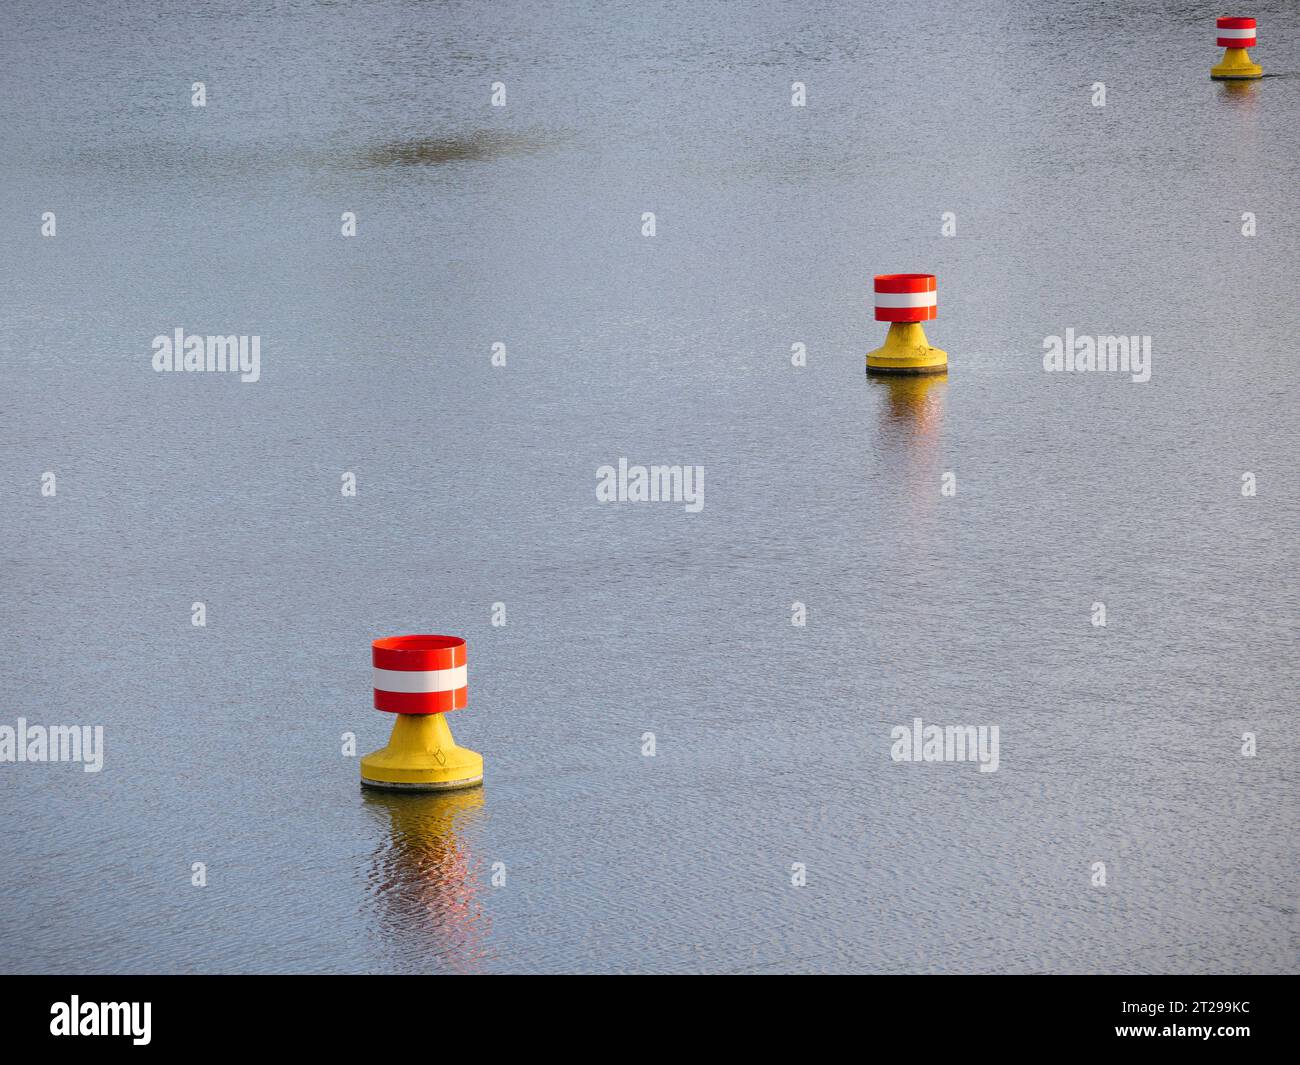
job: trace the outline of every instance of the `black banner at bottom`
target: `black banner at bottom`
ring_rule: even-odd
[[[678,1047],[685,1033],[695,1053],[709,1043],[742,1044],[758,1040],[768,1052],[853,1039],[863,1048],[902,1043],[927,1052],[948,1047],[970,1050],[1121,1047],[1166,1049],[1204,1046],[1218,1052],[1255,1052],[1284,1047],[1296,1031],[1294,977],[1245,976],[853,976],[833,987],[794,979],[758,980],[726,988],[642,976],[603,982],[599,991],[587,980],[509,978],[505,983],[461,977],[317,976],[4,976],[0,1022],[5,1049],[101,1051],[112,1043],[124,1049],[356,1052],[371,1055],[453,1052],[459,1057],[490,1053],[501,1040],[544,1039],[556,1054],[620,1053],[629,1047],[656,1054]]]

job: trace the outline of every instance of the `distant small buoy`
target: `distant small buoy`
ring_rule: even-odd
[[[1221,63],[1211,68],[1211,78],[1219,80],[1256,79],[1263,76],[1262,67],[1252,61],[1247,49],[1257,45],[1255,18],[1231,17],[1218,17],[1216,45],[1226,48]]]
[[[363,757],[360,763],[361,785],[395,790],[434,791],[474,786],[483,780],[482,755],[456,745],[445,718],[446,712],[467,706],[467,660],[465,639],[441,635],[406,635],[375,640],[372,645],[374,708],[397,715],[388,745]]]
[[[874,276],[875,304],[875,320],[891,323],[883,346],[869,353],[866,358],[867,373],[918,374],[944,373],[947,369],[947,355],[945,351],[930,346],[920,322],[937,318],[937,296],[936,277],[931,274],[888,274]]]

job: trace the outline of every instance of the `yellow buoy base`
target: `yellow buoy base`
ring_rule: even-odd
[[[944,373],[947,369],[947,355],[945,351],[930,346],[920,322],[897,322],[891,323],[883,346],[866,355],[866,372],[871,373],[922,374]]]
[[[1247,49],[1228,47],[1225,51],[1222,61],[1211,69],[1211,79],[1225,80],[1234,79],[1255,79],[1263,76],[1262,67],[1251,60]]]
[[[433,791],[470,787],[481,783],[483,778],[483,759],[479,753],[456,745],[443,713],[426,715],[398,714],[387,746],[363,757],[359,763],[362,786],[399,790]]]

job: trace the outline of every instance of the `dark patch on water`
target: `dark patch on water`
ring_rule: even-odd
[[[467,134],[396,139],[372,145],[321,145],[305,148],[295,145],[228,145],[217,147],[157,139],[147,145],[110,143],[74,151],[71,157],[78,166],[168,176],[201,171],[212,177],[218,175],[242,177],[267,173],[288,167],[305,167],[311,170],[440,166],[457,162],[483,162],[537,152],[558,143],[558,138],[541,135],[480,131]],[[53,172],[67,167],[68,157],[56,151],[42,161]]]
[[[521,154],[540,150],[547,143],[540,138],[488,131],[482,131],[462,136],[448,136],[406,139],[387,142],[372,148],[362,157],[367,165],[384,167],[393,166],[436,166],[459,161],[486,161],[508,155]]]

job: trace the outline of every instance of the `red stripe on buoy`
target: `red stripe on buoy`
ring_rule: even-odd
[[[466,644],[463,638],[439,635],[405,635],[374,640],[372,646],[372,661],[376,668],[392,670],[426,671],[451,668],[466,664]]]
[[[936,291],[936,280],[935,275],[925,274],[888,274],[874,276],[874,283],[875,291],[879,293],[906,293]]]
[[[467,686],[454,691],[426,693],[406,693],[388,692],[374,689],[374,705],[376,709],[387,712],[403,714],[435,714],[463,708],[467,705]]]
[[[935,306],[923,308],[876,308],[875,320],[887,322],[919,322],[937,319],[937,310]]]

